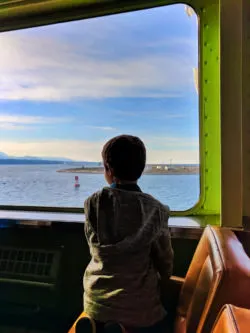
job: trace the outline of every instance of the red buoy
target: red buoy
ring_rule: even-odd
[[[75,176],[75,187],[80,187],[79,181],[79,177],[77,176]]]

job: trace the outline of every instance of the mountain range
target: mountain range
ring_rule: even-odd
[[[0,165],[26,165],[30,164],[34,165],[43,164],[68,164],[78,166],[94,167],[100,165],[100,163],[98,162],[76,161],[73,160],[68,158],[62,157],[48,157],[26,156],[21,156],[19,157],[15,156],[11,156],[3,152],[0,152]]]
[[[33,160],[50,161],[67,162],[75,162],[72,160],[67,158],[59,157],[46,157],[28,156],[24,156],[18,157],[14,156],[10,156],[3,152],[0,152],[0,160],[9,160],[7,159],[16,160]]]

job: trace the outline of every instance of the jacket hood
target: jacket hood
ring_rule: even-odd
[[[90,237],[91,245],[94,251],[103,254],[127,253],[137,251],[138,248],[148,247],[159,234],[161,232],[163,225],[168,223],[169,210],[168,206],[164,206],[150,195],[140,192],[130,191],[107,187],[101,191],[96,193],[85,202],[86,223],[91,220],[91,226],[86,226],[86,233],[92,229],[93,233],[92,237]]]

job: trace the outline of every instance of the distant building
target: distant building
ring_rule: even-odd
[[[162,164],[158,164],[156,165],[151,165],[150,168],[152,170],[165,170],[165,171],[169,169],[167,165]]]

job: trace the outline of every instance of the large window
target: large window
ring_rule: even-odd
[[[185,210],[192,207],[199,200],[199,119],[198,96],[195,83],[195,71],[198,65],[198,27],[195,15],[190,16],[184,5],[174,5],[153,9],[43,27],[4,33],[0,35],[0,74],[1,78],[0,95],[0,205],[71,207],[83,208],[83,202],[86,197],[106,184],[103,175],[88,168],[99,167],[101,160],[101,149],[106,140],[118,134],[132,134],[141,137],[145,142],[148,152],[148,166],[139,183],[143,191],[150,193],[170,206],[172,210]],[[79,177],[80,187],[75,186],[75,176]]]

